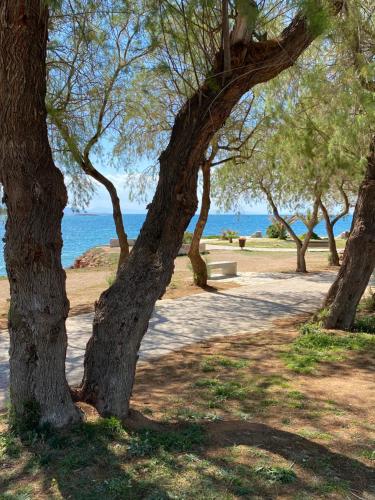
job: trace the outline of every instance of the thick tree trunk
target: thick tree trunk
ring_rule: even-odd
[[[121,269],[115,282],[101,297],[97,303],[92,336],[87,345],[84,366],[85,370],[81,390],[81,398],[95,405],[101,415],[127,416],[140,343],[146,331],[156,301],[171,279],[175,259],[181,244],[184,232],[197,207],[196,191],[198,170],[211,139],[222,126],[241,97],[256,84],[270,80],[292,64],[301,52],[310,44],[314,37],[309,31],[307,20],[300,14],[277,40],[245,44],[239,43],[231,48],[231,71],[222,79],[223,69],[223,54],[221,50],[206,82],[187,102],[176,117],[168,147],[160,157],[160,172],[158,185],[145,222],[131,254]]]
[[[365,178],[360,188],[354,214],[351,232],[345,248],[343,261],[336,280],[330,289],[326,298],[324,306],[330,309],[325,322],[326,328],[351,329],[353,325],[358,304],[368,284],[375,265],[375,136],[372,137]]]
[[[330,262],[329,262],[331,266],[340,266],[339,257],[337,250],[336,242],[334,234],[334,228],[332,224],[327,210],[324,204],[321,201],[320,206],[325,221],[328,238],[329,242],[330,254]]]
[[[69,308],[65,290],[65,274],[61,265],[61,221],[67,197],[62,175],[53,162],[47,134],[45,102],[46,84],[45,68],[48,13],[39,0],[18,1],[4,0],[0,8],[0,178],[3,187],[8,216],[6,225],[5,256],[11,296],[9,319],[10,347],[10,397],[15,418],[20,422],[36,416],[41,424],[47,422],[55,426],[63,426],[79,419],[79,413],[72,401],[65,376],[65,358],[67,343],[65,323]]]
[[[207,285],[208,276],[206,263],[200,254],[199,247],[201,238],[207,221],[210,208],[210,175],[211,161],[205,161],[202,166],[203,182],[203,188],[201,208],[200,213],[194,232],[188,255],[192,265],[195,285],[205,288]]]
[[[89,158],[84,158],[81,165],[84,171],[103,185],[107,190],[111,198],[113,217],[120,247],[120,253],[117,272],[119,271],[129,255],[129,246],[126,232],[125,231],[122,215],[120,203],[116,188],[112,182],[98,171],[92,164]]]

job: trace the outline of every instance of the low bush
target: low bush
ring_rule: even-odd
[[[314,232],[313,232],[310,239],[313,240],[321,240],[322,238]],[[306,239],[307,233],[305,233],[300,236],[301,241],[302,240]]]
[[[189,244],[191,243],[193,238],[193,233],[191,232],[187,232],[187,230],[184,234],[183,239],[183,243],[185,244]]]
[[[274,223],[267,227],[266,233],[267,237],[275,239],[280,239],[284,240],[287,239],[287,232],[284,226],[280,223]]]

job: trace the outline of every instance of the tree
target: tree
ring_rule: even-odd
[[[335,266],[339,266],[340,264],[339,256],[337,250],[336,242],[334,232],[334,227],[337,223],[337,222],[348,214],[350,209],[350,203],[348,195],[344,188],[344,182],[338,188],[339,191],[342,197],[343,207],[342,211],[333,217],[330,216],[329,212],[325,203],[320,198],[320,208],[324,218],[326,226],[327,233],[329,241],[330,251],[330,265]]]
[[[101,415],[127,416],[140,344],[145,333],[156,301],[169,283],[173,270],[174,260],[180,247],[184,232],[197,207],[196,191],[198,170],[210,142],[229,116],[235,104],[252,88],[273,78],[290,66],[311,43],[316,36],[307,17],[299,12],[278,38],[259,42],[254,41],[255,30],[246,31],[238,38],[241,15],[237,15],[232,31],[234,42],[230,47],[230,61],[224,62],[223,50],[218,47],[216,32],[221,37],[223,21],[215,19],[216,9],[209,8],[205,18],[205,5],[196,2],[168,3],[163,11],[163,4],[159,4],[161,23],[173,32],[173,27],[190,19],[189,28],[185,34],[187,53],[192,51],[191,42],[195,39],[194,49],[210,53],[203,82],[194,66],[192,73],[197,85],[191,88],[189,98],[176,117],[168,146],[160,156],[160,173],[157,189],[135,247],[110,288],[104,292],[97,303],[92,336],[87,346],[84,365],[85,371],[79,397],[95,405]],[[170,61],[177,66],[184,63],[182,59]],[[182,74],[182,80],[188,87],[191,82]],[[337,12],[341,7],[341,1],[334,4]],[[185,6],[189,9],[187,18]]]
[[[72,401],[65,375],[65,358],[67,343],[65,324],[69,306],[65,290],[65,274],[61,266],[61,221],[67,197],[62,175],[53,162],[47,132],[45,100],[46,90],[46,47],[48,32],[48,10],[40,0],[17,1],[3,0],[0,11],[0,52],[1,56],[0,75],[0,177],[8,215],[6,225],[5,258],[11,294],[9,317],[10,349],[10,396],[15,421],[34,419],[38,422],[62,426],[78,420],[81,416]]]
[[[374,38],[375,30],[372,16],[368,13],[372,11],[372,6],[367,2],[353,2],[346,11],[346,18],[341,31],[342,38],[345,42],[343,54],[343,58],[348,58],[351,63],[349,71],[354,69],[355,80],[359,84],[355,90],[361,101],[360,118],[369,120],[369,131],[371,135],[369,151],[367,158],[366,173],[359,189],[350,235],[345,250],[342,264],[336,279],[327,295],[324,305],[328,310],[324,325],[328,328],[351,329],[354,323],[358,304],[367,286],[375,265],[375,138],[373,126],[374,120],[374,110],[375,84],[372,61],[375,53]]]

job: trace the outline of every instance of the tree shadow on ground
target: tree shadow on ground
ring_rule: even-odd
[[[47,432],[28,444],[26,457],[7,478],[3,478],[0,484],[0,492],[26,491],[28,484],[38,480],[38,488],[24,498],[108,499],[183,498],[209,498],[226,498],[229,494],[236,498],[277,498],[279,494],[297,493],[301,491],[317,493],[309,478],[313,476],[323,483],[333,478],[346,484],[351,492],[364,497],[374,491],[374,470],[360,461],[331,450],[322,445],[300,436],[268,425],[234,420],[193,424],[189,422],[167,423],[151,419],[134,410],[122,426],[116,419],[98,420],[79,425],[63,432]],[[225,454],[238,445],[251,447],[272,454],[272,461],[285,460],[296,467],[297,473],[293,484],[272,484],[262,479],[262,472],[251,466],[225,460]],[[196,469],[195,484],[185,483],[177,485],[178,478],[185,473],[191,483],[191,462]]]
[[[201,425],[207,435],[203,455],[221,449],[241,445],[254,447],[274,454],[324,479],[331,478],[336,478],[348,483],[351,490],[358,494],[362,494],[370,492],[375,493],[375,470],[360,461],[332,450],[325,446],[294,433],[263,424],[247,422],[239,420],[228,420],[216,422],[206,422]],[[130,418],[124,422],[125,428],[132,432],[143,432],[146,428],[159,433],[167,432],[181,428],[181,423],[163,423],[153,420],[139,412],[133,410]]]

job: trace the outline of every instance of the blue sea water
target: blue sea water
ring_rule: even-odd
[[[62,226],[64,244],[62,254],[62,261],[64,268],[72,265],[75,259],[91,247],[104,244],[108,244],[110,239],[115,237],[115,228],[111,214],[93,215],[64,215]],[[219,235],[223,230],[230,229],[236,231],[241,235],[249,235],[257,231],[262,231],[263,236],[270,222],[269,215],[211,214],[208,219],[204,235]],[[136,238],[145,219],[146,214],[128,214],[123,217],[125,225],[129,238]],[[335,236],[350,228],[352,217],[348,216],[335,225]],[[298,235],[304,233],[306,229],[302,222],[296,222],[293,226]],[[325,224],[321,221],[315,231],[321,236],[326,236]],[[0,259],[0,275],[6,275],[3,253],[1,248]],[[193,231],[198,216],[194,216],[187,231]],[[4,221],[0,223],[0,238],[3,239],[5,230]]]

